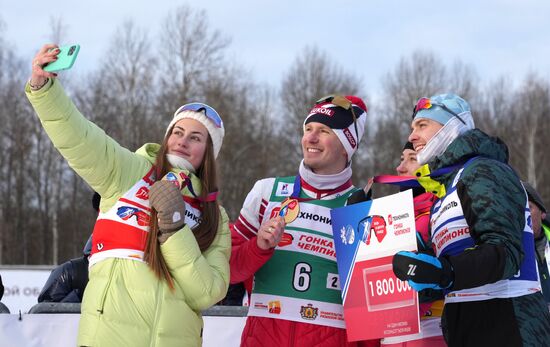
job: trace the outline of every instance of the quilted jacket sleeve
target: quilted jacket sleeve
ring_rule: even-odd
[[[204,310],[222,299],[226,295],[229,284],[229,262],[231,243],[228,221],[228,217],[224,209],[220,206],[221,217],[216,236],[211,246],[202,254],[193,234],[187,225],[169,238],[161,247],[161,251],[165,259],[170,272],[174,279],[176,284],[181,290],[189,307],[196,311]]]
[[[125,192],[149,170],[151,163],[121,146],[96,125],[85,118],[66,94],[58,79],[51,79],[46,86],[37,91],[31,91],[28,82],[25,88],[26,94],[47,133],[54,145],[68,162],[69,166],[102,196],[102,208],[108,208]]]
[[[526,196],[518,178],[507,165],[488,159],[480,159],[465,169],[457,185],[457,189],[463,208],[465,217],[470,228],[470,234],[475,241],[475,247],[467,250],[461,254],[449,258],[455,271],[455,290],[473,287],[512,277],[519,269],[523,258],[522,233],[525,223],[525,216]],[[481,268],[478,264],[485,264]],[[475,272],[470,271],[475,268]]]

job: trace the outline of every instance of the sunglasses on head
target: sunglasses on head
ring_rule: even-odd
[[[353,117],[354,127],[356,134],[357,138],[359,137],[358,133],[357,122],[357,118],[354,111],[352,102],[343,96],[339,95],[328,95],[323,97],[316,101],[315,105],[319,104],[329,102],[335,105],[351,111],[352,117]]]
[[[193,111],[198,112],[203,111],[207,118],[211,120],[217,128],[221,128],[223,126],[223,122],[216,110],[208,105],[201,103],[196,102],[192,103],[186,104],[182,106],[177,110],[176,115],[184,111]]]
[[[456,117],[464,124],[466,124],[466,122],[455,112],[442,103],[433,102],[429,99],[431,98],[421,97],[417,102],[413,110],[413,114],[412,118],[414,119],[414,118],[419,111],[425,109],[429,109],[433,107],[431,106],[437,106],[441,108],[445,111]]]

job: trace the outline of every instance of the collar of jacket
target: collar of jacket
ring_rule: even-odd
[[[435,195],[439,198],[441,198],[446,195],[446,190],[444,185],[429,176],[431,172],[427,163],[414,172],[416,176],[418,181],[427,192],[430,192]]]
[[[543,223],[545,222],[543,220],[542,227],[543,231],[547,239],[550,240],[550,226],[549,226]]]
[[[509,158],[507,145],[499,138],[490,136],[478,129],[473,129],[457,137],[447,148],[444,153],[431,160],[428,164],[433,172],[441,168],[451,166],[461,162],[464,163],[469,159],[476,156],[481,156],[499,161],[507,164]],[[451,177],[441,177],[445,180]]]

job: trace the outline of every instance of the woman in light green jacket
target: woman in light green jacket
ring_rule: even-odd
[[[217,182],[215,159],[220,149],[224,134],[223,122],[215,110],[205,104],[193,103],[180,107],[169,125],[162,144],[146,144],[134,153],[122,147],[94,124],[83,117],[65,93],[56,76],[43,70],[44,65],[55,60],[59,51],[57,45],[44,45],[34,58],[31,78],[25,87],[27,95],[49,137],[74,170],[102,197],[100,212],[93,234],[93,247],[90,261],[89,282],[84,294],[78,337],[78,346],[199,346],[202,342],[202,320],[200,312],[223,298],[227,290],[229,277],[230,236],[226,211],[216,202]]]

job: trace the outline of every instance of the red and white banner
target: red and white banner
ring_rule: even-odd
[[[368,340],[419,333],[419,324],[418,295],[407,283],[397,279],[392,270],[392,259],[394,254],[401,250],[416,250],[416,233],[412,195],[410,191],[404,192],[336,209],[331,210],[332,223],[344,308],[344,317],[349,341]]]

